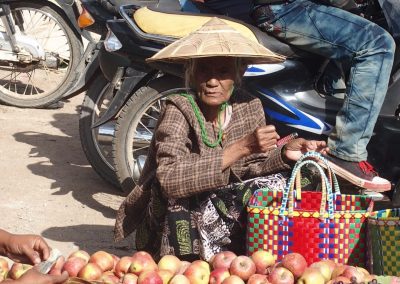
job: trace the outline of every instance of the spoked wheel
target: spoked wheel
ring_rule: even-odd
[[[112,99],[113,94],[108,94],[107,90],[110,83],[101,75],[93,81],[86,94],[81,109],[79,124],[79,130],[82,147],[87,158],[93,169],[105,180],[115,187],[119,189],[120,187],[113,164],[112,157],[112,141],[114,133],[115,121],[113,120],[93,129],[92,126],[103,114],[108,108],[108,106]]]
[[[113,143],[113,155],[115,170],[123,191],[128,192],[132,190],[140,176],[142,170],[147,156],[147,152],[161,111],[165,103],[165,99],[168,95],[177,93],[177,89],[182,88],[183,84],[181,80],[174,77],[163,77],[153,81],[147,86],[141,88],[133,94],[123,108],[117,121]]]
[[[16,41],[37,43],[44,51],[45,57],[39,60],[30,58],[30,53],[22,49],[18,55],[19,61],[11,60],[0,60],[0,101],[7,104],[20,107],[43,107],[52,104],[60,98],[77,76],[76,68],[83,51],[83,47],[80,38],[73,32],[68,23],[61,14],[57,13],[61,10],[57,7],[52,7],[39,1],[18,1],[10,3],[12,16],[16,30]],[[0,32],[5,32],[5,26],[0,21]]]

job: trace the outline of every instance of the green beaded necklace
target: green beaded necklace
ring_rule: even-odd
[[[223,134],[223,131],[221,123],[220,115],[222,111],[224,111],[228,104],[227,102],[222,103],[218,112],[218,127],[219,127],[217,139],[214,143],[210,142],[205,125],[205,123],[201,115],[200,109],[198,107],[192,95],[182,93],[181,95],[187,98],[189,101],[191,105],[197,119],[199,123],[201,131],[201,135],[203,143],[209,147],[214,148],[221,143]]]

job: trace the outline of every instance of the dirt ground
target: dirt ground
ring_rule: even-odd
[[[39,234],[43,236],[52,247],[57,247],[65,256],[77,249],[84,249],[91,253],[98,250],[105,250],[120,256],[130,254],[133,250],[133,239],[130,238],[120,243],[113,243],[113,225],[116,211],[124,197],[114,188],[102,180],[89,165],[81,148],[78,129],[79,107],[83,100],[83,93],[65,102],[64,108],[51,110],[45,109],[21,109],[8,106],[0,105],[0,215],[2,220],[0,227],[11,232],[18,233]]]

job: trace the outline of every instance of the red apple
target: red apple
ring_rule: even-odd
[[[132,257],[132,262],[130,267],[129,272],[139,275],[144,271],[146,270],[150,270],[154,271],[158,269],[156,262],[155,262],[150,254],[144,251],[139,251],[135,253],[134,253]]]
[[[78,276],[78,277],[88,281],[96,280],[100,279],[101,276],[103,272],[102,270],[97,264],[93,263],[88,263],[79,271]]]
[[[278,267],[274,269],[273,269],[269,275],[268,278],[269,281],[274,284],[294,284],[294,277],[293,275],[287,268],[283,267]]]
[[[100,282],[101,280],[103,284],[118,284],[119,282],[119,278],[111,271],[105,271],[107,272],[103,272],[103,274],[101,275]]]
[[[252,259],[256,266],[256,273],[261,274],[267,274],[270,272],[270,268],[275,264],[275,259],[273,254],[269,251],[262,250],[258,250],[251,255],[251,259]]]
[[[211,263],[211,264],[214,269],[219,268],[224,268],[229,269],[231,263],[237,256],[236,254],[230,251],[222,251],[213,256]]]
[[[242,255],[237,257],[233,260],[229,269],[231,275],[236,275],[238,276],[245,281],[249,279],[251,275],[255,274],[256,270],[256,266],[251,258],[247,256]]]
[[[96,252],[90,256],[89,263],[94,263],[98,265],[104,273],[105,270],[106,271],[112,270],[114,266],[114,259],[110,253],[103,251],[98,251]]]
[[[324,277],[318,268],[312,268],[310,267],[306,269],[297,282],[297,284],[325,284],[326,281]]]
[[[263,274],[253,274],[246,283],[249,284],[271,284],[268,279],[268,276]]]
[[[74,257],[79,257],[85,260],[86,263],[88,263],[90,258],[90,254],[87,252],[83,250],[79,250],[74,252],[69,255],[68,259]]]
[[[245,284],[245,283],[239,276],[235,275],[232,275],[230,276],[223,281],[222,284]]]
[[[191,264],[189,261],[181,261],[181,265],[179,269],[176,274],[184,274],[184,273],[186,270]]]
[[[197,263],[193,263],[185,270],[184,274],[189,280],[191,284],[208,284],[210,275],[209,271],[202,263],[198,262]]]
[[[325,280],[326,281],[327,281],[331,280],[332,276],[332,273],[335,268],[336,264],[331,260],[322,260],[311,264],[310,267],[311,268],[315,268],[319,270],[319,271],[323,276]]]
[[[340,264],[336,264],[336,266],[333,271],[332,274],[331,279],[338,278],[336,277],[341,276],[346,269],[347,267],[347,265]]]
[[[209,263],[205,261],[201,260],[196,260],[192,262],[191,265],[195,266],[199,266],[202,267],[208,271],[209,274],[211,270],[210,267]]]
[[[121,279],[121,284],[137,284],[138,278],[138,276],[132,273],[126,273]]]
[[[334,278],[331,280],[333,284],[334,283],[340,283],[340,282],[344,284],[349,284],[353,282],[349,281],[351,280],[343,276],[339,276],[335,278]]]
[[[67,259],[62,268],[62,271],[67,271],[70,277],[76,277],[81,269],[87,264],[85,260],[83,258],[77,257],[71,257]]]
[[[7,277],[12,279],[15,280],[19,279],[22,275],[30,269],[32,268],[32,265],[20,263],[16,263],[14,262],[8,272]]]
[[[168,284],[170,280],[171,280],[174,275],[174,274],[171,270],[159,269],[157,272],[158,274],[161,278],[163,282],[163,284]]]
[[[124,274],[128,273],[130,267],[132,262],[132,257],[128,256],[123,256],[116,264],[114,269],[115,273],[115,275],[121,278]]]
[[[301,254],[297,253],[290,253],[286,255],[285,255],[281,262],[283,267],[284,267],[291,271],[293,275],[296,279],[300,277],[303,273],[307,267],[307,262],[306,260]]]
[[[229,270],[226,268],[217,268],[210,272],[210,278],[209,283],[212,284],[220,284],[224,281],[223,280],[230,276]]]
[[[0,282],[5,279],[9,270],[9,268],[8,261],[4,258],[0,257]]]
[[[351,266],[347,266],[341,276],[343,276],[349,279],[353,282],[353,281],[359,283],[364,282],[365,275],[364,272],[357,267]]]
[[[113,254],[110,255],[113,257],[113,262],[114,260],[113,265],[112,271],[113,270],[115,270],[116,265],[119,261],[120,259],[121,258]]]
[[[141,272],[138,278],[137,284],[163,284],[163,281],[159,274],[156,271],[152,270],[147,270],[142,272]]]
[[[161,269],[166,270],[170,270],[173,274],[174,275],[177,273],[181,266],[181,262],[179,258],[173,255],[166,255],[162,256],[158,263],[158,268]]]
[[[179,274],[175,275],[170,281],[169,284],[191,284],[189,280],[186,276],[181,274]]]

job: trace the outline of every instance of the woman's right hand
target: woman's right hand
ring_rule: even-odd
[[[253,133],[247,135],[239,141],[248,150],[248,154],[263,153],[273,149],[277,147],[276,145],[279,138],[280,138],[276,130],[274,125],[268,125],[262,126],[257,128]]]

